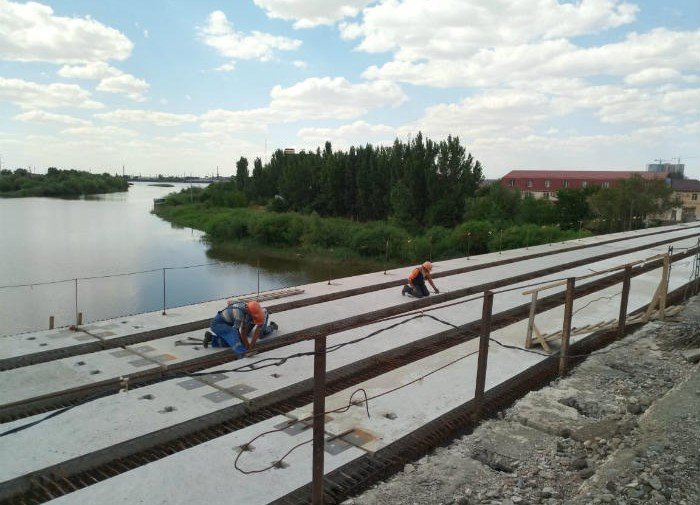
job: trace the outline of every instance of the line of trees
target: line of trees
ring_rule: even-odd
[[[400,262],[443,258],[559,241],[596,232],[608,232],[645,226],[649,218],[673,206],[672,190],[661,181],[647,181],[638,177],[621,181],[613,188],[592,187],[560,190],[555,201],[534,198],[496,183],[484,185],[481,164],[465,151],[456,137],[434,142],[419,135],[405,144],[397,139],[391,147],[351,147],[347,152],[333,151],[329,142],[314,152],[286,155],[279,149],[265,166],[256,158],[251,172],[246,158],[240,158],[236,164],[236,175],[226,182],[215,183],[205,188],[189,188],[170,196],[156,210],[157,214],[175,223],[203,230],[213,243],[233,243],[341,252],[346,258],[353,254],[377,259],[392,258]]]
[[[14,171],[6,170],[0,171],[0,197],[24,197],[39,196],[73,198],[86,195],[127,191],[128,183],[123,177],[113,176],[107,173],[95,174],[83,171],[71,170],[59,170],[54,167],[49,167],[46,175],[40,174],[33,174],[26,170],[21,168]]]
[[[241,157],[236,164],[236,174],[230,182],[210,185],[200,196],[201,202],[231,207],[244,206],[248,204],[269,204],[270,210],[306,213],[314,212],[323,217],[341,217],[357,221],[394,220],[404,225],[421,228],[434,225],[453,226],[462,221],[467,199],[473,196],[483,179],[481,164],[467,153],[457,137],[449,136],[438,143],[426,138],[420,133],[406,144],[397,139],[391,147],[351,147],[347,152],[333,151],[330,143],[326,142],[323,150],[287,155],[279,149],[264,166],[259,158],[254,160],[251,172],[247,158]]]
[[[563,189],[558,191],[554,202],[522,194],[518,191],[495,184],[480,189],[473,198],[467,201],[465,219],[472,219],[489,221],[499,228],[512,225],[531,224],[542,226],[554,225],[563,230],[578,230],[585,228],[596,233],[604,233],[639,228],[661,220],[660,216],[672,207],[679,205],[670,186],[659,180],[645,180],[637,175],[617,182],[616,187],[606,188],[595,186],[577,189]]]

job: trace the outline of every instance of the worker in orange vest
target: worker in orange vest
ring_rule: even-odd
[[[414,268],[408,278],[408,284],[404,285],[402,291],[402,295],[409,295],[418,298],[424,297],[429,295],[429,292],[425,283],[426,279],[430,284],[437,295],[439,292],[432,279],[431,273],[432,269],[432,263],[428,260],[418,267]]]
[[[211,343],[212,347],[221,347],[230,346],[237,355],[241,355],[254,348],[258,339],[268,335],[279,328],[275,322],[268,323],[269,315],[267,310],[261,307],[260,303],[254,300],[249,302],[228,300],[225,308],[217,312],[210,325],[211,331],[205,332],[204,344],[205,348]]]

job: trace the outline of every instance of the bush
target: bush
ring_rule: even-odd
[[[354,232],[352,224],[345,220],[333,218],[321,218],[316,215],[306,219],[305,233],[302,239],[302,244],[307,247],[331,248],[338,247],[346,247],[351,245],[351,238]]]
[[[265,245],[282,246],[300,246],[304,229],[303,219],[299,215],[290,213],[286,214],[272,213],[267,213],[259,216],[249,224],[249,233],[252,238]]]
[[[485,221],[472,220],[461,224],[454,228],[452,232],[452,240],[462,255],[468,254],[470,255],[487,253],[489,250],[489,243],[492,239],[496,231],[492,223]]]
[[[352,238],[352,248],[361,255],[369,257],[371,256],[382,257],[386,255],[388,240],[391,250],[397,252],[403,257],[404,251],[402,245],[408,243],[409,235],[405,230],[399,227],[382,223],[375,222],[359,225]],[[398,248],[395,245],[400,244]]]
[[[234,213],[234,214],[225,219],[213,223],[208,232],[211,238],[222,241],[231,240],[236,240],[244,238],[249,235],[249,228],[251,217],[245,213]]]

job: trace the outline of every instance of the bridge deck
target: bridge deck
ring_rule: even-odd
[[[268,368],[176,378],[86,402],[27,429],[0,438],[1,453],[19,456],[0,460],[0,489],[8,490],[34,473],[81,470],[132,452],[135,445],[173,438],[172,434],[189,423],[207,423],[246,415],[247,407],[283,396],[285,388],[308,383],[313,367],[313,342],[306,341],[215,367],[211,371],[228,370],[273,357],[308,354]],[[303,445],[284,459],[288,466],[246,476],[232,467],[239,447],[261,433],[310,415],[311,404],[266,419],[58,498],[54,503],[131,503],[136,499],[149,503],[188,503],[201,502],[266,503],[284,496],[309,482],[311,473],[311,444]],[[473,398],[477,355],[473,354],[447,368],[369,402],[370,418],[363,407],[353,406],[345,413],[330,413],[327,423],[326,473],[386,447]],[[203,355],[230,352],[175,345],[175,341],[202,333],[195,331],[155,339],[120,349],[109,349],[0,372],[4,383],[0,398],[1,406],[147,372],[162,372]],[[426,309],[425,316],[388,329],[375,336],[328,354],[328,374],[405,345],[419,344],[437,333],[481,319],[481,298],[469,297]],[[382,307],[408,303],[397,288],[388,288],[288,310],[273,315],[284,333],[301,332],[307,327],[369,312]],[[370,397],[405,384],[478,349],[477,341],[468,341],[348,387],[326,398],[328,411],[347,404],[353,392],[362,387]],[[296,424],[286,430],[257,439],[239,461],[241,469],[262,468],[283,456],[292,446],[310,439],[311,431]],[[486,389],[496,386],[542,361],[545,356],[491,345]],[[620,285],[575,300],[573,325],[580,326],[618,317]],[[519,261],[516,268],[535,270],[617,248],[627,248],[652,239],[630,235],[628,240]],[[510,276],[513,265],[499,265],[435,279],[442,293]],[[667,251],[666,245],[626,254],[538,278],[538,282],[588,274]],[[628,313],[647,305],[659,282],[660,269],[633,278]],[[329,345],[348,343],[414,316],[406,316],[343,331],[329,337]],[[496,292],[493,313],[498,313],[530,301],[521,288]],[[491,337],[509,345],[523,347],[526,321],[520,321],[494,332]],[[686,284],[693,274],[692,257],[673,264],[669,291]],[[563,310],[559,307],[537,315],[537,324],[542,332],[561,330]],[[334,289],[380,282],[387,277],[380,273],[340,280]],[[488,262],[494,255],[436,263],[436,272],[450,270],[466,263]],[[1,432],[47,417],[40,414],[2,424]],[[183,308],[182,320],[201,317],[206,307]],[[675,249],[696,247],[697,236],[675,241]],[[314,297],[325,284],[305,286],[303,297]],[[584,341],[590,334],[582,333],[572,337],[572,342]],[[397,277],[406,275],[406,269],[388,274]],[[550,251],[550,245],[525,252]],[[688,235],[690,229],[682,228],[673,234]],[[62,330],[42,333],[46,338]]]

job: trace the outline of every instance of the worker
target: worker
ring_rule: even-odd
[[[432,269],[432,264],[430,261],[426,261],[418,267],[414,268],[408,278],[408,284],[404,285],[402,291],[402,295],[409,295],[418,298],[424,297],[430,295],[425,283],[426,279],[433,288],[435,293],[438,294],[439,292],[432,279],[431,273]]]
[[[239,357],[254,348],[259,338],[264,338],[279,328],[277,324],[273,322],[268,323],[269,317],[268,311],[262,307],[257,301],[239,301],[227,300],[227,306],[218,312],[211,322],[210,331],[205,332],[204,343],[205,348],[211,343],[212,347],[219,347],[230,346]]]

